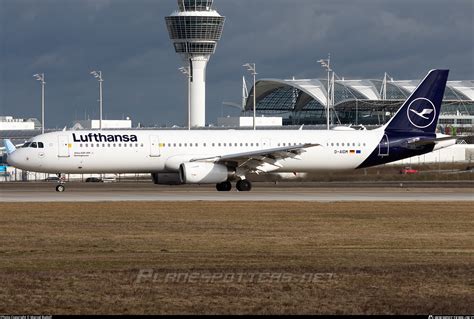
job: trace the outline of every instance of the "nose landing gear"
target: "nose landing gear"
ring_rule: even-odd
[[[65,176],[63,174],[59,173],[57,174],[58,178],[58,185],[56,187],[56,191],[59,192],[64,192],[65,190],[65,185],[64,187],[65,181]]]

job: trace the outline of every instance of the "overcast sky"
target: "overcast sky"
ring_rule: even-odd
[[[85,116],[98,117],[98,83],[88,74],[93,68],[104,72],[104,114],[109,119],[120,119],[125,115],[145,125],[186,124],[187,100],[186,78],[177,70],[183,63],[175,53],[168,36],[164,18],[178,8],[175,0],[0,0],[0,115],[12,115],[16,117],[40,117],[40,85],[31,76],[36,73],[46,73],[46,127],[62,127]],[[432,68],[447,68],[451,70],[450,80],[474,79],[474,0],[465,0],[215,0],[215,8],[227,18],[222,39],[208,66],[207,81],[207,122],[213,123],[220,114],[237,114],[231,109],[221,106],[222,101],[240,102],[241,96],[242,63],[257,62],[258,78],[325,77],[316,60],[331,53],[333,66],[339,76],[349,78],[382,78],[385,71],[396,79],[420,79]]]

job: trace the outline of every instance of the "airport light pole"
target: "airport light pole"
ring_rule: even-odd
[[[328,74],[327,73],[328,78],[327,83],[327,130],[330,130],[330,96],[329,92],[330,90],[330,74],[332,71],[332,69],[330,67],[330,55],[328,55],[328,59],[321,59],[316,62],[319,62],[320,63],[322,67],[326,69]]]
[[[191,130],[191,96],[190,98],[191,92],[190,93],[191,83],[191,76],[190,67],[182,67],[178,69],[187,77],[188,81],[188,130]]]
[[[100,112],[99,119],[99,130],[102,130],[103,109],[103,82],[104,82],[101,71],[95,71],[95,70],[89,73],[95,77],[99,82],[99,114]]]
[[[254,63],[247,63],[242,66],[245,67],[246,67],[249,72],[253,75],[253,130],[256,130],[256,75],[258,74],[256,71],[256,64]]]
[[[40,81],[42,90],[41,98],[42,102],[41,101],[42,107],[42,113],[41,111],[42,117],[42,134],[44,134],[45,128],[45,86],[46,82],[45,81],[45,77],[44,73],[40,73],[42,74],[36,74],[32,76],[38,81]]]

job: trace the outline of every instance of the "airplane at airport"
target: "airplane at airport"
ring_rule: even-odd
[[[306,172],[358,169],[375,166],[423,154],[454,145],[455,137],[435,133],[449,70],[431,70],[390,121],[382,127],[372,130],[228,130],[224,131],[212,130],[172,131],[168,130],[90,131],[62,131],[36,136],[17,149],[9,140],[5,141],[8,164],[25,170],[57,174],[78,173],[150,173],[155,184],[216,184],[217,191],[231,191],[233,181],[239,191],[250,191],[253,184],[246,178],[251,174]],[[66,190],[62,181],[55,189],[60,192]]]

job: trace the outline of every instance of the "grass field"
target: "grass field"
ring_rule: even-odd
[[[209,202],[167,203],[128,202],[124,203],[86,203],[0,204],[0,314],[119,314],[123,313],[152,314],[348,314],[465,314],[474,313],[474,212],[472,203],[303,203],[299,202],[269,203],[213,203]]]

